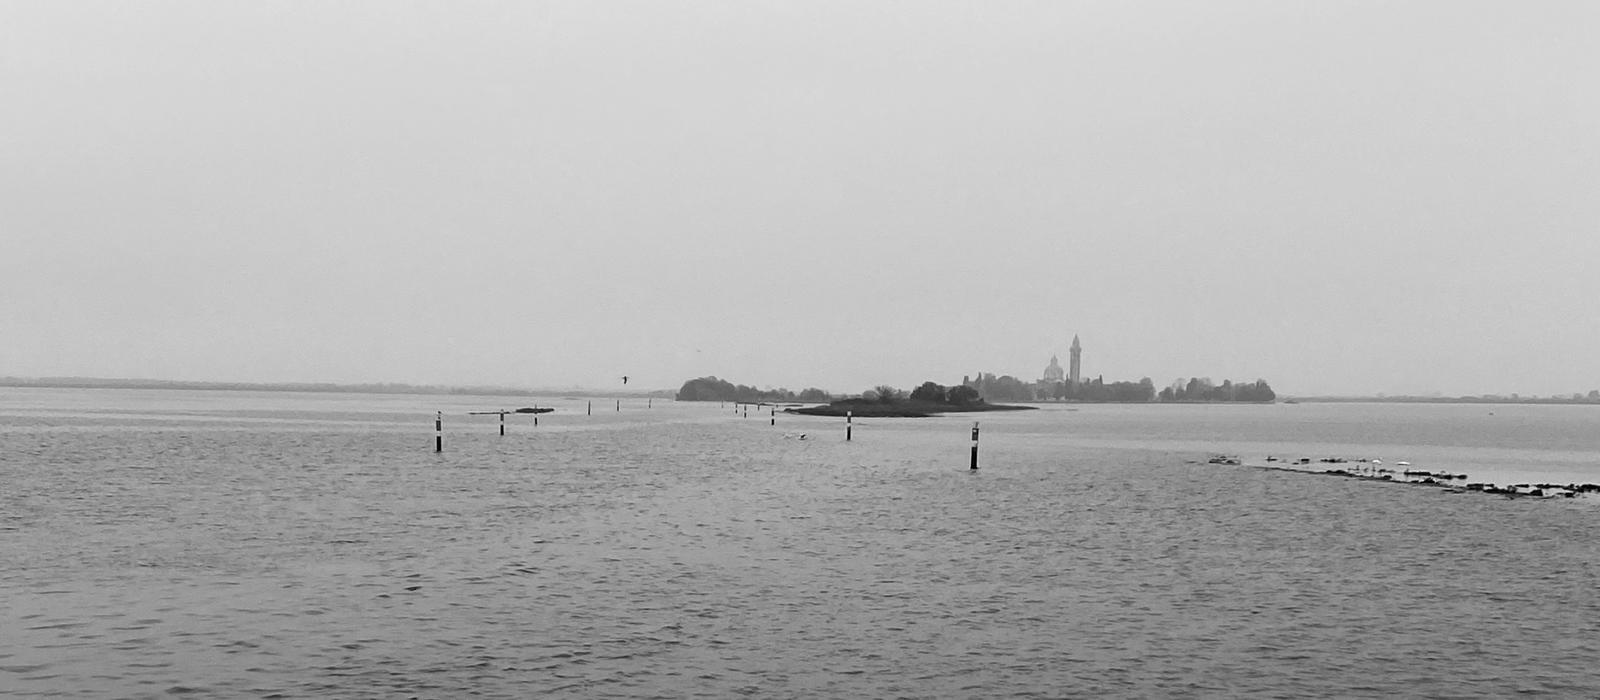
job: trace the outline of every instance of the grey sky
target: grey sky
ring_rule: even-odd
[[[663,389],[707,373],[750,384],[847,391],[990,371],[1033,379],[1080,334],[1086,374],[1114,379],[1267,378],[1281,393],[1572,392],[1600,386],[1600,2],[564,2],[554,3],[0,2],[0,375],[81,375],[253,381],[386,381],[609,387],[624,373]]]

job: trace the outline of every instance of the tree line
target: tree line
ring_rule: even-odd
[[[1213,385],[1209,378],[1191,378],[1186,382],[1180,379],[1162,390],[1157,396],[1158,400],[1166,402],[1270,402],[1276,400],[1276,394],[1264,379],[1253,382],[1235,383],[1230,380],[1225,380],[1219,385]]]
[[[786,388],[770,389],[757,389],[756,387],[732,383],[714,376],[707,376],[686,381],[675,396],[678,401],[792,402],[826,402],[831,400],[831,395],[825,390],[818,388],[807,388],[797,393]]]
[[[909,393],[909,398],[914,401],[918,401],[959,406],[968,406],[985,402],[977,390],[969,386],[962,385],[951,387],[946,387],[931,381],[927,381]]]
[[[1100,376],[1075,385],[1065,381],[1055,382],[1024,382],[1010,375],[996,376],[991,373],[979,373],[976,377],[965,379],[966,385],[973,386],[986,401],[1039,401],[1054,400],[1096,402],[1147,402],[1155,400],[1156,393],[1152,379],[1144,378],[1137,382],[1117,381],[1108,383]]]
[[[1069,382],[1025,382],[1011,375],[996,376],[992,373],[981,373],[963,379],[962,383],[948,387],[932,381],[925,382],[908,393],[890,385],[879,385],[862,393],[864,397],[885,402],[902,399],[963,406],[981,403],[1010,401],[1025,402],[1056,400],[1066,401],[1135,403],[1156,402],[1270,402],[1276,400],[1276,394],[1265,380],[1237,383],[1226,379],[1219,385],[1208,378],[1179,379],[1158,391],[1149,377],[1136,381],[1106,381],[1098,377],[1074,385]],[[795,392],[785,388],[765,389],[730,382],[713,376],[687,380],[676,394],[678,401],[798,402],[829,402],[834,398],[828,391],[814,387]]]
[[[1264,380],[1238,383],[1226,379],[1221,385],[1214,385],[1209,378],[1180,379],[1158,392],[1152,380],[1146,377],[1139,380],[1106,382],[1101,376],[1074,385],[1069,382],[1025,382],[1011,375],[997,376],[991,373],[980,373],[974,377],[963,378],[963,386],[973,387],[984,401],[1038,401],[1053,400],[1095,402],[1268,402],[1276,400],[1276,394]]]

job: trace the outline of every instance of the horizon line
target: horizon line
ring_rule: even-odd
[[[642,395],[676,390],[659,388],[613,389],[576,385],[561,387],[533,387],[502,384],[466,384],[397,382],[391,381],[361,382],[309,381],[251,381],[168,379],[63,375],[35,377],[0,376],[0,386],[18,388],[182,388],[222,390],[231,389],[259,389],[283,391],[318,391],[341,390],[351,393],[470,393],[482,391],[501,394],[511,393],[526,394],[582,393],[616,395]]]

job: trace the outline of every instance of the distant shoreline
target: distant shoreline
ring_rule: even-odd
[[[898,400],[889,403],[859,399],[845,399],[827,404],[795,409],[786,409],[787,413],[816,416],[845,417],[848,413],[856,417],[871,418],[899,417],[912,418],[932,417],[948,413],[969,413],[1003,411],[1036,410],[1036,406],[1005,405],[981,403],[959,405],[926,401]]]
[[[582,397],[637,397],[672,398],[675,394],[672,390],[621,391],[569,388],[528,389],[499,386],[418,385],[401,383],[346,384],[318,382],[294,382],[266,383],[79,377],[49,377],[33,378],[0,376],[0,388],[127,389],[385,394],[468,395],[544,397],[555,395]],[[1018,407],[1073,405],[1242,405],[1336,403],[1505,405],[1600,405],[1600,398],[1573,398],[1486,396],[1436,397],[1412,396],[1281,396],[1273,402],[1207,401],[1056,401],[1016,402],[1031,405]],[[960,411],[947,408],[943,412]]]
[[[173,390],[385,394],[460,395],[543,397],[555,395],[582,397],[634,397],[671,398],[672,392],[666,390],[605,392],[591,389],[526,389],[490,386],[413,385],[400,383],[346,384],[306,382],[262,383],[71,377],[20,378],[16,377],[0,377],[0,387],[12,388]]]
[[[1159,400],[1141,401],[1090,400],[1054,400],[1050,401],[1020,401],[1014,403],[1042,406],[1113,405],[1268,405],[1286,402],[1281,400],[1267,401],[1192,400],[1163,401]]]
[[[1278,403],[1387,403],[1489,405],[1593,405],[1600,406],[1600,399],[1549,398],[1473,397],[1335,397],[1320,396],[1316,397],[1287,397],[1280,399]]]

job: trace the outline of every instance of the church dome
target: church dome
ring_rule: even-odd
[[[1057,356],[1052,355],[1049,365],[1045,369],[1043,375],[1043,381],[1050,382],[1058,382],[1063,381],[1065,374],[1063,368],[1061,367]]]

